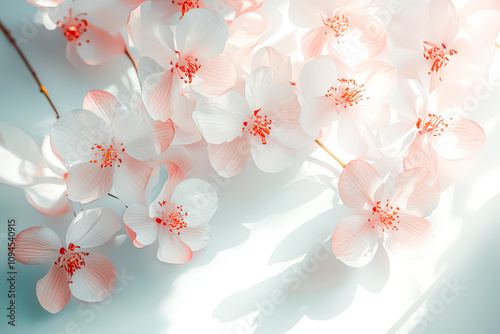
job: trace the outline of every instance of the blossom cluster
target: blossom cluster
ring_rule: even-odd
[[[82,210],[69,224],[64,244],[50,228],[39,226],[23,230],[14,241],[17,261],[26,264],[50,263],[50,271],[36,283],[36,293],[41,306],[51,313],[59,312],[73,296],[87,302],[101,301],[111,293],[115,274],[112,262],[92,249],[110,241],[122,227],[132,244],[139,248],[158,242],[158,260],[168,263],[186,263],[211,241],[210,221],[218,208],[218,196],[210,182],[189,176],[193,162],[188,145],[201,142],[205,145],[211,168],[226,179],[239,174],[251,160],[264,173],[279,173],[299,160],[300,154],[334,133],[339,146],[355,159],[343,166],[337,185],[342,202],[354,212],[337,223],[331,240],[334,255],[348,266],[361,267],[370,262],[381,244],[390,252],[408,258],[420,258],[432,250],[434,239],[432,224],[426,219],[438,205],[441,190],[437,175],[439,159],[458,160],[474,154],[486,141],[485,131],[473,120],[463,101],[480,77],[487,81],[500,27],[500,7],[495,2],[438,0],[409,1],[388,20],[377,14],[384,9],[383,1],[361,0],[291,0],[287,3],[289,20],[302,34],[287,45],[274,45],[264,14],[265,0],[109,0],[27,0],[38,8],[37,21],[67,40],[66,55],[71,64],[101,65],[125,53],[135,65],[141,90],[128,94],[132,97],[124,102],[104,90],[90,90],[76,110],[63,113],[54,123],[40,150],[29,136],[9,124],[0,123],[1,182],[24,189],[28,201],[43,214],[56,215],[66,213],[74,202],[85,204],[107,196],[118,197],[126,207],[122,217],[105,208]],[[395,158],[400,164],[399,175],[389,175],[370,163]]]

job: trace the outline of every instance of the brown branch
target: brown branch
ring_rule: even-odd
[[[344,163],[331,151],[320,141],[317,139],[314,141],[331,156],[344,168],[345,168],[346,164]]]
[[[40,90],[45,96],[55,113],[57,118],[61,118],[58,112],[50,98],[46,89],[42,84],[37,75],[34,71],[27,59],[23,53],[17,45],[9,30],[5,27],[0,20],[0,28],[8,40],[12,45],[15,49],[21,58],[33,77],[36,82],[39,86]]]

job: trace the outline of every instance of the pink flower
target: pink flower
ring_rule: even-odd
[[[206,246],[211,239],[211,232],[208,223],[217,209],[218,201],[216,192],[210,184],[202,180],[194,178],[183,180],[183,172],[174,164],[168,163],[167,167],[169,174],[169,179],[164,185],[157,198],[148,206],[140,204],[133,204],[126,209],[123,218],[128,233],[136,247],[142,247],[150,244],[159,238],[159,246],[157,256],[160,261],[168,263],[185,263],[191,260],[193,251],[197,251]]]
[[[429,2],[413,2],[403,11],[393,17],[388,34],[395,46],[409,49],[413,51],[410,57],[406,57],[405,65],[400,72],[406,77],[414,77],[413,73],[417,74],[421,82],[432,90],[442,83],[455,81],[460,79],[477,77],[479,71],[483,71],[490,66],[495,48],[494,44],[500,28],[500,13],[493,11],[476,11],[458,21],[456,8],[451,0],[433,0]],[[407,29],[411,26],[418,26],[419,29]],[[484,29],[487,25],[488,29]]]
[[[113,177],[116,178],[115,187],[118,195],[125,203],[132,202],[143,202],[142,196],[152,168],[145,162],[159,154],[169,145],[174,136],[173,125],[157,127],[139,114],[126,110],[113,95],[103,91],[94,90],[88,93],[83,104],[83,109],[75,110],[62,116],[53,125],[51,136],[54,146],[70,167],[68,171],[67,182],[68,197],[72,200],[86,203],[105,196],[110,190],[113,184]],[[157,140],[162,137],[162,144]]]
[[[96,247],[105,243],[120,229],[120,224],[117,216],[110,210],[99,208],[80,212],[73,220],[69,226],[66,235],[66,246],[62,245],[57,235],[50,228],[39,226],[29,228],[20,232],[11,245],[13,246],[16,260],[24,264],[38,264],[51,263],[51,267],[48,273],[36,283],[36,294],[42,307],[52,313],[57,313],[66,306],[72,294],[77,298],[86,302],[95,302],[103,300],[111,294],[115,275],[115,271],[111,262],[105,257],[96,253],[87,252],[88,249]]]
[[[136,47],[142,56],[139,63],[139,74],[142,85],[142,94],[145,106],[154,119],[165,121],[172,116],[179,100],[181,92],[193,91],[206,96],[219,96],[235,85],[236,81],[236,72],[227,55],[222,53],[228,38],[228,27],[222,16],[212,11],[204,9],[193,9],[186,13],[175,29],[175,37],[170,27],[159,24],[157,15],[146,7],[148,3],[144,3],[130,15],[127,32],[132,45]]]
[[[338,117],[338,142],[342,148],[358,157],[362,157],[372,151],[371,147],[373,140],[372,130],[384,106],[392,96],[395,85],[396,73],[391,66],[383,62],[370,61],[357,66],[351,71],[342,67],[337,67],[329,58],[320,58],[308,62],[303,68],[300,75],[300,82],[306,100],[302,105],[302,112],[300,116],[301,125],[308,134],[318,137],[321,129],[330,125],[334,119]]]
[[[290,20],[298,26],[310,29],[303,37],[301,41],[301,48],[306,60],[319,55],[326,49],[336,54],[346,62],[351,61],[361,62],[374,57],[385,48],[385,26],[366,6],[369,0],[317,0],[313,1],[305,0],[290,0]]]
[[[65,165],[57,159],[52,151],[49,138],[45,137],[40,151],[33,139],[21,130],[13,126],[0,122],[0,159],[2,162],[2,167],[0,171],[0,182],[23,189],[27,200],[32,206],[43,214],[52,215],[59,215],[68,211],[70,203],[67,199],[66,194]]]
[[[393,183],[385,182],[378,172],[369,164],[360,160],[354,160],[347,164],[340,177],[338,186],[341,199],[346,206],[357,211],[356,213],[343,219],[336,228],[332,237],[332,245],[334,253],[338,259],[350,266],[359,267],[366,265],[371,261],[377,251],[379,239],[383,240],[385,248],[397,255],[409,258],[418,258],[427,254],[433,246],[433,232],[430,223],[423,218],[431,214],[438,204],[440,191],[438,178],[430,171],[422,168],[409,169],[397,176]]]
[[[286,78],[280,74],[267,67],[261,67],[250,74],[247,79],[245,89],[245,97],[232,90],[220,97],[200,101],[197,105],[193,115],[195,122],[205,139],[209,144],[208,152],[210,161],[215,170],[223,177],[230,177],[239,173],[247,163],[250,153],[258,167],[265,172],[278,172],[289,166],[293,161],[297,148],[306,145],[314,139],[305,134],[299,124],[300,106],[296,96],[292,91],[292,87]]]
[[[127,6],[114,6],[117,8],[113,12],[113,19],[109,19],[103,20],[110,11],[103,10],[103,4],[91,5],[93,1],[77,2],[66,0],[56,5],[58,6],[41,7],[38,14],[38,20],[42,22],[48,30],[60,29],[62,35],[67,39],[66,54],[69,61],[74,64],[78,64],[83,62],[89,65],[98,65],[112,58],[125,52],[125,44],[119,30],[123,24],[118,18],[121,10],[126,10]],[[108,3],[109,8],[113,8],[112,4]]]
[[[470,94],[468,87],[460,82],[444,84],[440,86],[428,95],[421,85],[416,80],[401,80],[398,89],[403,95],[406,105],[398,114],[400,122],[395,123],[381,129],[377,135],[377,141],[380,151],[388,158],[400,157],[406,155],[404,162],[405,169],[420,167],[428,168],[434,172],[437,168],[437,155],[450,160],[463,159],[476,152],[485,142],[486,136],[480,125],[469,119],[461,117],[463,103],[462,99]]]

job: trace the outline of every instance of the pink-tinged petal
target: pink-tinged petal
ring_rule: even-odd
[[[367,162],[360,160],[353,160],[346,165],[340,176],[338,185],[339,193],[344,205],[356,210],[370,210],[376,205],[374,197],[376,192],[382,186],[383,181],[379,173]]]
[[[25,189],[25,195],[28,202],[36,209],[42,213],[48,215],[60,215],[66,213],[70,207],[70,203],[66,195],[66,183],[64,179],[60,179],[61,182],[55,182],[47,178],[45,183],[44,178],[37,179],[37,183],[26,188]]]
[[[146,119],[140,116],[139,114],[125,110],[127,111],[121,111],[114,120],[112,126],[114,135],[114,139],[115,146],[122,145],[125,153],[133,158],[141,160],[148,160],[152,157],[160,153],[159,149],[156,144],[156,134],[151,123]]]
[[[378,248],[378,238],[376,229],[372,228],[372,224],[368,222],[370,215],[353,215],[344,218],[335,229],[332,238],[332,247],[336,258],[348,265],[354,267],[361,267],[367,265],[373,258]]]
[[[174,138],[176,133],[175,128],[173,121],[170,119],[165,122],[159,121],[153,122],[153,130],[156,136],[156,145],[160,154],[164,152],[168,148],[172,142]]]
[[[180,96],[180,85],[178,77],[175,71],[167,70],[165,71],[159,72],[148,76],[142,83],[142,95],[144,103],[149,113],[154,120],[166,121],[174,114],[175,108]]]
[[[290,20],[295,24],[301,27],[308,28],[312,29],[317,27],[323,25],[322,17],[326,19],[331,16],[336,8],[337,2],[330,0],[318,0],[314,1],[304,0],[291,0],[289,10]]]
[[[190,178],[192,179],[187,179],[178,184],[172,195],[171,202],[177,206],[182,205],[183,211],[188,214],[183,218],[189,227],[196,227],[208,223],[217,209],[218,205],[218,198],[215,189],[207,182],[200,179]]]
[[[234,91],[230,91],[220,97],[204,100],[199,103],[193,113],[193,118],[203,136],[208,143],[213,144],[219,144],[231,141],[242,134],[242,130],[244,126],[243,122],[248,121],[251,111],[246,99],[240,94]]]
[[[175,34],[176,43],[178,50],[183,57],[194,56],[200,58],[209,58],[220,54],[224,49],[228,36],[228,27],[223,17],[216,13],[210,10],[200,8],[188,11],[181,20],[176,29]]]
[[[292,69],[289,62],[285,60],[283,55],[275,49],[268,46],[266,46],[259,49],[253,56],[251,70],[253,71],[263,66],[272,68],[274,70],[291,79],[292,73]]]
[[[91,253],[84,257],[85,265],[80,269],[76,270],[71,279],[73,281],[69,285],[72,294],[79,299],[86,302],[96,302],[101,301],[110,295],[112,291],[115,277],[115,271],[113,265],[110,260],[99,254]]]
[[[414,139],[416,134],[415,127],[406,123],[399,122],[390,125],[381,129],[377,134],[376,141],[377,139],[377,145],[381,153],[387,158],[391,159],[402,156],[409,148]]]
[[[327,58],[320,58],[309,61],[305,64],[301,71],[299,80],[304,94],[307,97],[325,96],[330,88],[338,86],[338,73],[337,68],[334,62]]]
[[[352,73],[352,78],[355,79],[358,84],[364,84],[363,98],[362,103],[372,105],[385,103],[389,101],[394,91],[396,83],[396,73],[393,67],[384,62],[376,61],[369,61],[371,62],[366,62],[356,67]]]
[[[86,32],[78,39],[71,43],[77,43],[76,50],[78,54],[85,63],[89,65],[98,65],[105,62],[113,57],[124,53],[125,49],[125,43],[121,35],[112,36],[108,32],[91,25],[89,25]]]
[[[346,151],[357,157],[362,158],[367,154],[369,146],[369,141],[372,141],[371,136],[366,126],[362,123],[357,114],[353,113],[350,109],[350,111],[341,111],[338,116],[338,136],[337,136],[339,145]]]
[[[88,160],[94,155],[90,148],[96,143],[101,144],[106,144],[109,140],[108,126],[104,120],[93,113],[89,111],[80,109],[64,114],[52,125],[51,138],[55,148],[62,156],[67,164],[71,164]]]
[[[208,245],[211,240],[211,230],[209,224],[203,224],[197,227],[186,227],[182,228],[179,236],[182,241],[193,251],[197,251],[203,248]]]
[[[245,13],[256,10],[257,9],[264,3],[264,0],[221,0],[217,2],[223,7],[231,11],[235,11],[236,13],[236,17]]]
[[[71,292],[68,286],[68,277],[66,272],[63,267],[58,267],[53,264],[48,273],[41,279],[37,281],[36,288],[36,294],[41,306],[50,313],[56,313],[63,309],[69,301],[71,297]]]
[[[45,263],[57,260],[58,256],[60,256],[59,251],[62,246],[58,236],[50,228],[39,226],[37,227],[31,227],[20,232],[14,240],[15,254],[16,260],[27,265]]]
[[[423,217],[430,215],[437,206],[440,196],[440,188],[439,181],[433,171],[431,171],[425,168],[414,168],[405,171],[397,176],[395,180],[394,190],[392,199],[388,202],[394,207],[399,207],[404,211]]]
[[[312,30],[306,33],[302,38],[300,42],[301,50],[304,56],[305,60],[321,55],[322,52],[329,41],[326,27],[320,27]]]
[[[333,48],[338,50],[340,55],[348,62],[352,62],[353,59],[359,63],[375,57],[386,47],[386,23],[382,20],[369,9],[365,8],[348,13],[349,29],[346,38],[342,38],[340,43],[334,41]],[[350,38],[352,36],[355,38]]]
[[[221,54],[209,59],[200,59],[198,63],[201,67],[197,71],[190,85],[193,90],[205,96],[210,97],[220,96],[233,87],[236,83],[237,72],[229,59],[228,55],[224,54]]]
[[[138,242],[136,238],[137,234],[131,229],[126,225],[125,226],[126,231],[132,242],[135,247],[140,248],[146,246]]]
[[[446,45],[450,44],[458,33],[459,28],[458,23],[456,9],[454,5],[451,0],[433,0],[430,2],[429,11],[431,25],[437,41]]]
[[[145,192],[148,180],[152,172],[152,168],[147,163],[125,155],[122,159],[123,163],[115,169],[115,188],[117,195],[125,204],[138,203],[145,204]]]
[[[461,159],[469,156],[481,148],[487,138],[481,126],[472,120],[460,118],[450,123],[443,134],[442,138],[438,138],[433,144],[435,150],[438,155],[446,159],[452,160]]]
[[[168,263],[180,264],[185,263],[191,260],[192,256],[192,251],[180,238],[175,232],[169,232],[169,228],[160,228],[159,233],[159,247],[157,255],[158,259],[163,262]]]
[[[124,223],[130,230],[134,232],[135,237],[130,239],[137,241],[140,244],[144,246],[153,243],[157,239],[158,235],[158,230],[160,225],[154,221],[154,219],[149,216],[149,210],[146,206],[139,204],[134,203],[127,208],[124,213],[123,218]]]
[[[296,150],[283,145],[271,136],[266,136],[266,144],[262,144],[261,138],[251,138],[251,150],[253,159],[258,168],[267,173],[274,173],[279,172],[290,166],[294,161],[296,154]]]
[[[235,18],[229,26],[229,38],[224,52],[239,56],[243,56],[249,54],[262,37],[267,28],[266,20],[260,15],[253,13],[247,13]]]
[[[306,100],[302,106],[302,111],[300,117],[300,121],[301,125],[306,133],[312,136],[318,136],[321,128],[330,125],[333,121],[337,113],[335,112],[334,105],[329,97],[321,96],[319,97],[311,97]]]
[[[250,152],[249,138],[244,135],[236,138],[229,143],[215,144],[209,144],[208,149],[209,160],[217,173],[223,177],[229,178],[239,173],[245,166],[247,164]]]
[[[93,90],[88,92],[84,99],[83,105],[83,109],[91,111],[101,118],[110,126],[114,118],[116,112],[121,106],[121,104],[116,97],[109,93],[101,90]]]
[[[245,86],[245,95],[251,110],[263,109],[264,114],[281,107],[284,101],[288,101],[293,95],[292,88],[287,78],[281,74],[268,67],[261,67],[251,73],[247,78]]]
[[[202,139],[202,136],[195,124],[193,118],[194,103],[190,101],[187,97],[181,96],[178,106],[173,116],[172,115],[172,120],[175,125],[175,137],[173,141],[173,145],[187,145],[198,142]]]
[[[388,230],[385,242],[385,246],[388,250],[397,255],[408,258],[419,258],[424,256],[430,252],[434,243],[434,235],[433,230],[430,224],[426,219],[405,213],[399,213],[399,223],[397,224],[398,230]]]
[[[82,248],[91,248],[99,246],[110,240],[121,227],[120,222],[114,212],[108,209],[100,208],[91,209],[80,212],[73,220],[69,226],[66,235],[66,243],[69,244],[71,243]]]
[[[403,162],[405,170],[421,167],[426,168],[430,170],[435,172],[437,169],[437,159],[436,152],[433,147],[428,137],[424,135],[417,134],[415,138],[409,147],[407,156],[404,158]]]
[[[127,35],[129,39],[129,46],[137,48],[141,56],[151,57],[165,67],[172,61],[176,59],[174,48],[174,44],[173,33],[169,27],[158,23],[162,22],[165,13],[159,9],[165,1],[158,2],[146,1],[130,13],[127,25]]]
[[[68,171],[67,186],[68,198],[73,201],[87,203],[107,195],[113,184],[114,167],[102,167],[96,163],[83,162],[72,166]]]
[[[301,108],[296,95],[292,95],[288,101],[282,101],[282,106],[272,111],[268,115],[272,120],[272,128],[271,133],[272,137],[285,146],[291,148],[299,148],[307,145],[313,142],[314,138],[306,134],[302,128],[300,121]]]

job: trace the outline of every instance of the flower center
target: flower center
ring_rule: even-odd
[[[191,83],[196,73],[202,66],[197,64],[198,58],[193,57],[189,56],[179,61],[174,65],[172,61],[169,63],[177,69],[180,79],[187,83]],[[180,58],[180,53],[177,51],[175,51],[178,57]],[[174,68],[170,69],[173,73]]]
[[[181,2],[177,2],[177,6],[178,4],[181,8],[182,14],[180,18],[182,19],[185,13],[192,9],[196,8],[200,8],[198,2],[199,4],[199,0],[188,0]],[[172,4],[175,4],[175,0],[172,0]]]
[[[357,104],[364,98],[362,94],[365,91],[364,84],[358,84],[355,80],[351,79],[338,79],[340,84],[336,87],[331,87],[324,96],[327,97],[331,97],[335,99],[335,105],[345,108]],[[366,99],[370,99],[367,96]]]
[[[391,230],[395,231],[398,230],[397,224],[399,223],[399,217],[398,213],[400,209],[399,207],[394,208],[394,207],[389,205],[389,201],[388,199],[385,206],[381,206],[381,201],[377,202],[377,204],[372,210],[372,215],[375,217],[367,221],[372,223],[372,228],[375,228],[377,225],[377,221],[378,221],[383,233],[387,230]]]
[[[163,226],[168,226],[170,232],[177,232],[178,235],[180,235],[180,230],[188,225],[183,219],[189,214],[183,210],[182,204],[171,210],[168,214],[163,216],[163,218],[155,218],[155,222]],[[158,202],[161,207],[165,207],[166,200],[162,202]]]
[[[258,114],[262,109],[254,110],[254,116],[248,121],[243,122],[242,133],[247,129],[251,135],[255,136],[260,138],[263,145],[267,144],[266,136],[270,134],[272,120],[268,119],[267,115],[262,116]],[[251,123],[249,127],[249,122]]]
[[[458,53],[456,50],[451,49],[447,49],[445,45],[441,43],[441,47],[435,44],[423,41],[424,52],[423,56],[428,60],[432,60],[432,66],[428,74],[434,72],[439,73],[440,69],[447,65],[450,56],[454,55]]]
[[[434,136],[441,136],[442,134],[449,125],[445,122],[443,117],[438,115],[429,113],[423,118],[418,118],[416,126],[420,134],[428,134]],[[452,120],[452,118],[449,119]]]
[[[72,243],[70,243],[67,250],[63,247],[60,248],[60,252],[61,256],[53,263],[56,265],[63,268],[67,272],[68,280],[68,284],[73,283],[71,279],[76,270],[80,269],[85,266],[85,262],[84,257],[90,254],[86,252],[78,252],[74,250],[81,247],[76,246]]]
[[[348,31],[349,24],[349,20],[343,15],[339,16],[340,15],[336,15],[332,18],[328,18],[325,20],[322,15],[321,17],[324,25],[328,27],[330,29],[324,32],[326,33],[324,34],[328,34],[329,31],[333,33],[333,35],[337,38],[345,35]]]
[[[112,167],[114,162],[118,161],[118,163],[122,163],[122,159],[119,157],[119,153],[125,152],[125,148],[123,148],[123,143],[121,143],[116,147],[110,144],[108,148],[95,143],[91,150],[97,151],[94,153],[95,159],[88,162],[93,163],[99,163],[101,168]],[[117,167],[120,167],[120,164],[117,164]]]
[[[80,17],[88,15],[85,13],[81,13],[72,18],[72,9],[70,9],[68,16],[63,16],[63,22],[59,21],[55,24],[61,27],[63,34],[69,42],[79,39],[82,34],[87,31],[88,21]],[[85,42],[90,43],[89,39]],[[77,45],[81,45],[80,41]]]

